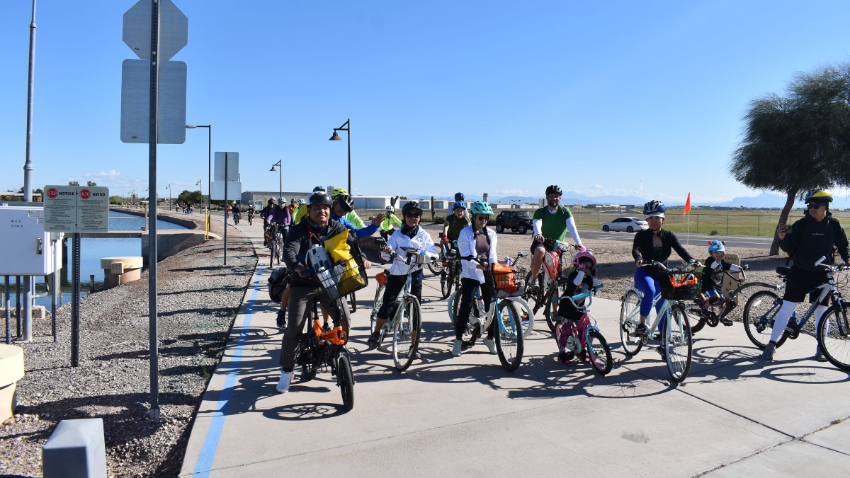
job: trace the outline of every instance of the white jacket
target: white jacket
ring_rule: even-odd
[[[458,240],[458,248],[460,257],[477,256],[475,248],[475,236],[473,226],[466,226],[460,233]],[[461,259],[462,267],[460,278],[468,278],[477,280],[483,284],[485,280],[483,271],[477,268],[478,262]],[[498,259],[497,248],[497,236],[494,228],[486,228],[489,239],[490,250],[488,260],[491,265],[496,263]]]
[[[390,275],[406,275],[411,267],[403,261],[407,259],[407,254],[403,248],[412,248],[426,251],[426,255],[430,258],[435,258],[439,257],[439,253],[436,248],[431,237],[422,227],[418,227],[417,233],[413,238],[401,233],[401,229],[396,230],[388,239],[387,244],[398,256],[392,263],[390,270]],[[382,251],[381,255],[384,260],[389,260],[390,256]],[[412,265],[414,271],[421,269],[422,265]]]

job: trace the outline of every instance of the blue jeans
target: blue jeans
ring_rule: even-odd
[[[634,278],[635,284],[643,295],[640,306],[640,316],[648,316],[652,307],[652,302],[654,298],[660,290],[660,285],[658,281],[645,272],[643,268],[637,268]],[[656,314],[660,311],[665,301],[664,299],[660,299],[656,305]],[[659,322],[659,332],[663,334],[664,321]]]

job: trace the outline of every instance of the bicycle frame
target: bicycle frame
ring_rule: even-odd
[[[659,301],[664,300],[661,310],[657,312],[655,318],[647,330],[652,334],[656,330],[662,317],[671,317],[673,305],[679,302],[678,301],[667,299],[662,299],[660,292],[653,297],[651,309],[654,309]],[[627,318],[626,320],[630,322],[639,323],[640,312],[640,308],[638,305]],[[634,291],[641,300],[642,302],[644,295],[633,283],[629,283],[628,290]],[[643,339],[645,343],[649,337]],[[680,328],[683,324],[679,324]],[[669,330],[669,328],[665,328],[665,330]]]
[[[831,300],[830,307],[839,304],[839,307],[843,307],[840,292],[837,288],[831,270],[828,275],[828,281],[825,283],[808,291],[807,295],[817,290],[822,289],[816,301],[813,302],[802,317],[798,319],[796,312],[793,312],[787,327],[792,328],[792,338],[796,338],[799,332],[813,314],[818,305],[829,295]],[[769,311],[771,318],[769,321],[765,321],[765,325],[770,325],[772,329],[775,316],[772,309],[780,307],[783,302],[781,299]],[[839,321],[839,326],[843,325]]]
[[[486,336],[487,330],[491,325],[495,317],[496,312],[499,308],[501,301],[511,299],[507,298],[503,298],[493,297],[490,301],[490,307],[489,311],[484,311],[479,309],[479,317],[472,316],[468,318],[468,322],[467,326],[471,333],[477,325],[479,336]],[[473,299],[475,302],[483,304],[480,293],[480,285],[475,288]],[[502,320],[497,321],[498,327],[497,333],[501,334],[509,331],[505,328]],[[522,331],[512,331],[509,332],[519,335],[523,335]],[[460,296],[457,296],[456,300],[461,300]],[[456,316],[454,320],[460,320]]]
[[[392,330],[395,326],[396,321],[400,319],[403,312],[401,305],[403,304],[403,300],[407,297],[416,297],[411,293],[412,279],[412,275],[411,271],[408,271],[405,284],[396,297],[394,301],[396,306],[396,310],[392,317],[389,318],[381,329],[380,334],[379,342],[382,342],[387,333]]]

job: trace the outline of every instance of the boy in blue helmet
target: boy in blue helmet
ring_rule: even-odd
[[[708,243],[708,249],[710,256],[706,259],[703,271],[700,299],[700,305],[706,312],[709,305],[713,305],[722,301],[722,283],[724,271],[737,272],[741,270],[740,266],[725,261],[725,242],[718,240],[713,240]],[[719,319],[725,326],[729,326],[733,325],[733,321],[725,316]]]

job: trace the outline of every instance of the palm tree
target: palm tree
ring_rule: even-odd
[[[752,188],[783,192],[786,196],[786,202],[780,214],[778,223],[786,223],[796,197],[809,189],[850,184],[850,104],[847,97],[850,92],[850,64],[836,68],[826,67],[809,74],[799,74],[789,87],[789,97],[783,97],[773,94],[752,101],[744,118],[747,123],[743,141],[734,154],[730,165],[733,176],[739,181]],[[778,255],[778,242],[776,236],[770,250],[771,255]]]

